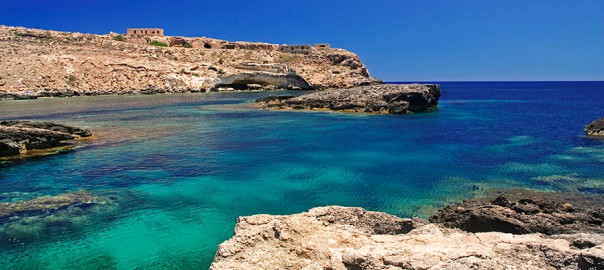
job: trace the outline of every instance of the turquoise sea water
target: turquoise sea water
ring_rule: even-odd
[[[87,189],[108,201],[106,205],[37,218],[19,219],[0,222],[0,269],[203,269],[209,266],[219,243],[231,237],[237,216],[262,213],[291,214],[326,205],[358,206],[406,217],[415,216],[426,217],[443,204],[483,194],[490,189],[525,188],[556,192],[574,192],[592,195],[604,194],[604,140],[583,136],[583,125],[604,115],[604,82],[524,83],[441,83],[443,94],[437,110],[414,115],[363,115],[325,112],[265,111],[252,107],[253,99],[278,93],[270,92],[88,97],[0,102],[0,118],[54,121],[89,128],[95,135],[94,141],[77,143],[76,151],[0,164],[0,201],[8,202]]]

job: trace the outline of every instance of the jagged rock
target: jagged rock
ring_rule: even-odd
[[[402,219],[382,213],[371,212],[358,208],[336,207],[317,207],[308,212],[286,216],[259,215],[239,218],[235,230],[233,238],[220,244],[211,269],[325,269],[339,270],[362,269],[600,269],[604,266],[604,237],[600,234],[565,235],[557,237],[538,234],[520,235],[493,232],[487,233],[470,233],[442,227],[436,224],[427,224],[420,220]],[[595,246],[578,249],[571,244],[576,240],[585,238],[594,239]]]
[[[586,210],[574,207],[569,204],[557,202],[550,200],[522,199],[517,202],[511,203],[505,197],[501,196],[491,202],[474,200],[467,200],[460,204],[453,204],[441,209],[430,218],[430,222],[442,224],[450,228],[458,228],[470,232],[501,232],[518,234],[541,233],[549,235],[588,232],[604,234],[604,209]]]
[[[63,141],[71,140],[80,137],[88,137],[92,135],[90,131],[74,127],[48,122],[16,121],[0,121],[0,156],[10,156],[25,153],[27,150],[51,148],[63,145]]]
[[[0,203],[0,221],[6,220],[6,219],[18,216],[31,216],[43,214],[48,214],[69,207],[86,207],[96,203],[98,198],[87,191],[78,191],[78,192],[63,194],[55,196],[45,196],[30,200],[7,203]]]
[[[314,110],[329,109],[327,110],[373,113],[382,113],[401,114],[411,112],[420,112],[436,106],[440,96],[440,87],[437,85],[422,85],[418,84],[396,85],[385,85],[379,85],[361,86],[348,89],[327,90],[293,97],[269,97],[256,100],[259,105],[267,109],[295,109]]]
[[[604,136],[604,117],[600,118],[601,119],[596,120],[585,126],[584,130],[588,135],[597,136]]]

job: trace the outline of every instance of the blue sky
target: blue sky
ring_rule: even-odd
[[[163,27],[168,35],[203,36],[232,40],[258,41],[290,44],[324,42],[356,52],[368,67],[372,75],[388,81],[529,80],[604,80],[604,0],[461,0],[357,1],[302,0],[274,1],[253,0],[247,1],[167,1],[149,0],[145,1],[7,0],[0,0],[0,24],[6,25],[90,33],[124,32],[126,27]]]

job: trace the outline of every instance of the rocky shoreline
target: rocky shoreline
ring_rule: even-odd
[[[26,153],[31,150],[48,149],[67,145],[65,141],[70,141],[79,138],[89,137],[93,134],[88,130],[70,126],[48,122],[20,121],[0,121],[0,157],[15,156]]]
[[[347,89],[340,89],[328,90],[295,96],[274,96],[257,99],[256,103],[263,108],[283,110],[291,109],[296,110],[326,110],[350,112],[403,114],[413,112],[421,112],[435,107],[438,103],[440,96],[440,86],[428,84],[383,84],[379,85],[375,85],[355,87]]]
[[[478,201],[472,200],[446,207],[430,218],[431,223],[418,219],[399,218],[385,213],[367,211],[361,208],[332,206],[314,208],[304,213],[286,216],[260,215],[238,218],[234,237],[219,246],[211,269],[420,269],[604,269],[604,236],[603,231],[604,209],[580,209],[566,203],[550,201],[520,200],[514,203],[501,196],[491,201]]]

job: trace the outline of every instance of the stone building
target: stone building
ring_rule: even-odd
[[[330,48],[330,44],[326,43],[318,43],[314,44],[314,47],[320,49],[328,49]]]
[[[164,36],[164,30],[160,28],[128,28],[127,31],[127,35],[132,36]]]
[[[310,53],[311,51],[311,46],[307,44],[301,45],[284,45],[286,44],[278,46],[280,47],[277,49],[282,52],[293,53]]]

